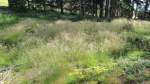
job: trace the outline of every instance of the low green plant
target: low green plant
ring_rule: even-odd
[[[17,54],[16,49],[14,49],[10,50],[10,51],[5,48],[0,47],[0,68],[3,67],[7,67],[13,64],[13,63],[15,59]]]
[[[3,14],[1,12],[0,17],[0,30],[4,29],[11,25],[15,23],[18,23],[16,22],[20,19],[18,17],[13,15]]]

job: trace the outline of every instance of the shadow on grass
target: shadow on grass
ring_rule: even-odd
[[[90,20],[93,19],[94,21],[94,18],[90,16],[82,17],[78,14],[74,14],[66,13],[61,14],[61,13],[55,10],[50,10],[45,12],[41,11],[32,11],[32,10],[24,12],[16,12],[11,10],[7,7],[1,7],[0,5],[0,31],[2,31],[4,29],[8,28],[13,25],[27,18],[32,18],[38,20],[46,20],[50,22],[54,22],[58,20],[68,20],[73,22],[77,22],[78,21],[90,19]]]
[[[14,13],[10,10],[9,9],[9,8],[4,6],[0,6],[0,30],[4,29],[10,26],[11,26],[19,21],[19,18],[15,15],[12,14]]]
[[[59,20],[69,20],[73,22],[75,22],[83,20],[99,21],[105,21],[110,22],[111,20],[110,18],[110,20],[102,18],[96,17],[96,16],[94,17],[90,15],[87,15],[83,17],[78,14],[74,13],[66,13],[68,12],[63,13],[63,14],[58,11],[54,10],[47,10],[46,12],[42,11],[36,11],[32,10],[24,11],[22,10],[21,12],[17,12],[13,11],[7,13],[11,13],[11,15],[21,18],[34,18],[43,20],[47,20],[53,22]],[[2,8],[5,10],[10,10],[7,8]],[[0,9],[2,9],[1,6]]]
[[[19,20],[19,18],[13,15],[3,14],[5,13],[0,13],[0,30],[4,29],[18,22]]]
[[[61,14],[60,12],[53,10],[51,10],[46,12],[40,11],[29,11],[25,13],[15,13],[13,14],[22,18],[34,18],[46,20],[53,22],[53,21],[62,20],[69,20],[74,22],[87,19],[91,19],[93,17],[88,16],[84,17],[82,17],[78,14],[74,14],[66,13]]]

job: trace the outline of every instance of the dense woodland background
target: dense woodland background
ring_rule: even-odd
[[[22,12],[29,10],[41,10],[46,12],[47,11],[54,9],[60,9],[60,12],[63,13],[67,11],[68,12],[73,13],[77,13],[81,15],[82,16],[88,15],[97,17],[102,18],[106,18],[108,19],[118,17],[125,17],[129,18],[138,19],[136,18],[143,19],[150,18],[150,0],[9,0],[9,4],[10,8],[11,8],[17,11],[24,11]]]

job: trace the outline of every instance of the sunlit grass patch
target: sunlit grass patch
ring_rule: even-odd
[[[8,6],[8,0],[0,0],[0,6]]]
[[[16,49],[12,49],[8,51],[3,45],[3,48],[1,44],[0,47],[0,69],[2,67],[6,67],[12,65],[13,62],[16,56]]]

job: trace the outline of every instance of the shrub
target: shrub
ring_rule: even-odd
[[[17,22],[19,19],[17,16],[4,14],[0,14],[0,30],[4,29],[11,25],[15,23],[17,23]]]

